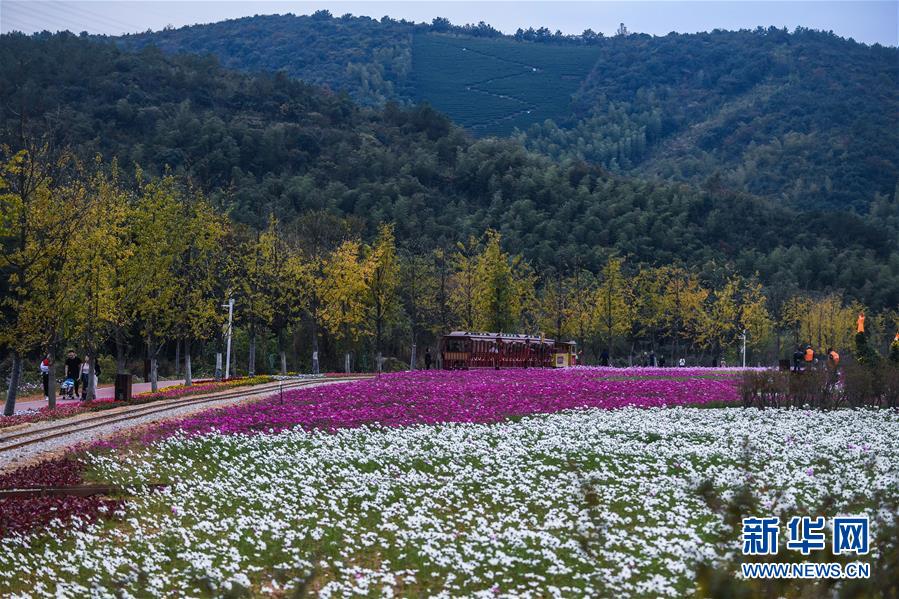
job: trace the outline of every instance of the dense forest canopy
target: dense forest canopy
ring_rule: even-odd
[[[80,156],[116,157],[127,174],[137,165],[155,176],[169,171],[186,177],[234,219],[261,228],[272,213],[286,223],[315,208],[360,220],[370,238],[381,222],[395,222],[398,242],[413,240],[435,247],[481,235],[490,227],[502,233],[505,246],[536,265],[575,265],[596,269],[612,254],[628,257],[632,263],[691,265],[712,276],[727,263],[746,276],[757,274],[780,297],[799,290],[839,289],[875,308],[899,304],[899,199],[894,192],[877,198],[868,216],[836,211],[793,210],[763,198],[732,191],[717,177],[700,186],[644,181],[613,174],[587,162],[567,159],[557,162],[530,152],[515,140],[475,139],[425,104],[406,108],[390,103],[382,109],[357,107],[348,97],[314,87],[280,74],[243,75],[223,68],[211,57],[169,56],[151,47],[132,54],[113,45],[67,34],[33,36],[7,35],[0,38],[2,141],[15,148],[23,126],[56,130],[59,145],[71,145]]]
[[[323,10],[309,16],[261,16],[121,37],[119,44],[134,49],[154,45],[168,52],[212,53],[227,66],[248,71],[283,71],[294,78],[344,91],[364,105],[382,105],[391,99],[405,105],[425,100],[477,135],[508,135],[517,130],[526,146],[557,159],[574,158],[630,175],[701,183],[713,176],[730,189],[765,196],[800,209],[852,209],[865,213],[877,196],[891,195],[899,178],[899,49],[855,43],[826,32],[769,28],[660,36],[633,34],[604,37],[588,29],[582,35],[568,36],[539,27],[507,36],[483,23],[458,27],[439,17],[429,24],[344,15],[336,18]]]

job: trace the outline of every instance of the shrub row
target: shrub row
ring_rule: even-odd
[[[790,372],[771,370],[746,371],[742,376],[740,392],[744,407],[796,407],[805,406],[823,409],[842,407],[880,407],[899,408],[899,365],[889,362],[882,362],[872,365],[865,365],[850,361],[838,370],[827,368],[812,369],[799,372]]]

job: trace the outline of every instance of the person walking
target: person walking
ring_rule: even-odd
[[[86,401],[88,394],[89,386],[90,364],[89,358],[86,354],[80,368],[80,373],[81,393],[80,397],[81,401]]]
[[[792,357],[793,367],[793,371],[797,373],[801,371],[801,363],[803,359],[804,353],[801,348],[802,347],[797,347],[796,352],[795,350]]]
[[[40,364],[40,369],[45,399],[45,401],[49,401],[50,370],[52,363],[52,354],[47,354]]]
[[[79,391],[79,386],[81,378],[81,363],[73,349],[68,350],[65,362],[65,377],[72,380],[74,384],[74,392],[77,397]]]
[[[86,355],[81,365],[81,383],[82,387],[81,394],[81,400],[84,401],[90,399],[89,394],[91,389],[90,372],[90,358]],[[98,359],[94,357],[93,364],[93,368],[94,372],[92,389],[93,388],[94,395],[96,395],[100,373],[100,367]]]
[[[424,358],[424,359],[426,370],[430,370],[432,363],[432,356],[430,352],[430,348],[426,348],[426,352]]]
[[[815,357],[815,351],[809,344],[806,348],[804,356],[805,366],[806,369],[811,369],[814,363]]]

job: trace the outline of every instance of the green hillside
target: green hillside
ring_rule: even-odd
[[[348,94],[365,105],[381,105],[392,100],[405,105],[426,100],[476,136],[508,135],[517,129],[525,146],[559,160],[582,160],[622,174],[703,184],[711,179],[731,189],[763,196],[799,208],[868,210],[875,198],[892,196],[899,180],[899,49],[864,45],[826,33],[799,29],[791,33],[777,28],[655,37],[637,34],[606,38],[588,31],[581,36],[558,36],[542,28],[506,36],[484,24],[458,27],[441,18],[428,25],[347,15],[336,18],[322,11],[310,16],[262,16],[128,36],[117,42],[134,50],[154,44],[167,52],[213,53],[227,66],[249,71],[277,71]]]
[[[215,23],[123,36],[117,40],[123,47],[138,50],[151,44],[168,53],[181,52],[215,55],[224,66],[250,72],[282,72],[310,83],[349,93],[358,102],[368,105],[381,104],[388,100],[410,100],[416,94],[406,86],[411,65],[411,25],[385,19],[380,21],[364,17],[349,17],[333,18],[326,10],[308,16],[278,15],[260,15]]]
[[[399,241],[443,248],[492,227],[502,232],[505,245],[540,268],[567,263],[597,269],[612,252],[629,258],[633,264],[686,264],[714,279],[727,264],[749,277],[757,273],[779,298],[800,290],[842,289],[874,308],[899,304],[899,196],[885,196],[874,201],[871,217],[839,211],[794,210],[756,196],[734,192],[712,181],[702,187],[640,180],[616,175],[581,162],[561,163],[528,151],[514,139],[474,139],[428,106],[405,108],[390,103],[383,109],[362,108],[344,97],[281,75],[249,76],[221,68],[213,59],[188,56],[171,57],[150,48],[135,54],[69,34],[0,37],[0,143],[17,149],[24,113],[28,130],[56,132],[55,144],[70,146],[83,160],[117,157],[126,177],[139,165],[151,175],[169,170],[185,176],[234,219],[260,228],[272,212],[287,224],[313,209],[352,219],[370,236],[381,222],[395,222]]]
[[[586,160],[622,173],[701,183],[713,176],[730,188],[770,197],[793,205],[865,210],[876,195],[892,194],[899,180],[899,49],[869,47],[825,33],[802,30],[790,34],[773,28],[750,31],[660,37],[637,36],[600,45],[598,61],[577,94],[575,118],[561,127],[553,123],[532,127],[523,139],[529,147],[554,157]]]

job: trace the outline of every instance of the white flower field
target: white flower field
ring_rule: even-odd
[[[95,476],[136,490],[116,518],[98,521],[73,532],[61,523],[41,533],[2,539],[5,566],[0,583],[15,596],[216,596],[317,594],[323,597],[389,596],[682,596],[696,591],[696,565],[721,562],[740,549],[737,535],[730,543],[724,517],[697,492],[704,484],[725,502],[748,485],[765,514],[812,513],[826,503],[831,515],[866,513],[874,518],[878,494],[896,494],[899,483],[899,414],[884,410],[808,411],[678,407],[574,410],[495,423],[350,428],[327,432],[292,429],[275,434],[175,435],[122,457],[111,452],[85,453]],[[873,529],[872,558],[888,542]],[[170,482],[162,491],[143,490],[138,484]]]

